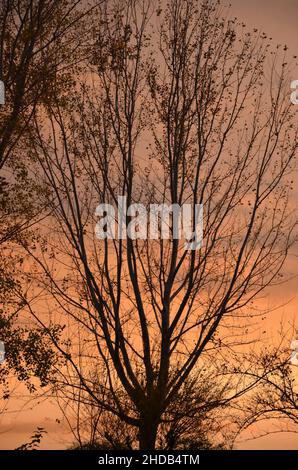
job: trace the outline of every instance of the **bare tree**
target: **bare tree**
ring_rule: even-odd
[[[233,374],[223,374],[219,364],[215,367],[208,364],[205,368],[193,371],[192,375],[185,382],[163,416],[157,435],[156,448],[165,450],[206,449],[231,448],[242,424],[247,423],[248,417],[242,416],[241,424],[238,416],[241,405],[235,406],[235,389],[236,383]],[[139,436],[137,428],[126,423],[114,414],[106,411],[104,406],[100,406],[100,402],[105,403],[105,397],[98,395],[101,390],[98,386],[98,371],[93,374],[94,390],[97,400],[95,400],[70,377],[68,383],[65,382],[66,370],[64,376],[64,385],[59,381],[55,387],[57,400],[63,417],[60,424],[70,430],[73,438],[72,449],[137,449]],[[129,412],[130,404],[127,400],[127,412]]]
[[[139,430],[140,449],[154,449],[161,420],[198,364],[250,340],[245,331],[256,314],[253,303],[267,287],[279,282],[284,262],[295,239],[296,220],[289,208],[289,196],[297,146],[297,126],[289,98],[286,61],[284,57],[271,52],[264,34],[247,32],[242,24],[228,18],[218,3],[213,1],[171,0],[165,10],[152,8],[152,2],[132,0],[104,2],[101,21],[94,33],[96,40],[92,61],[77,93],[62,106],[59,102],[47,106],[48,128],[41,128],[39,114],[34,114],[37,137],[33,137],[35,172],[47,189],[46,197],[53,210],[44,229],[44,239],[36,251],[26,248],[33,261],[30,277],[36,279],[36,289],[49,292],[50,321],[57,316],[69,326],[70,335],[68,349],[52,338],[58,349],[67,359],[82,388],[108,411]],[[96,222],[95,209],[99,202],[117,205],[118,196],[126,197],[127,208],[134,203],[180,205],[204,204],[204,240],[200,249],[190,251],[173,233],[173,217],[169,219],[169,239],[161,238],[162,225],[158,224],[159,240],[144,239],[149,223],[140,226],[137,211],[126,214],[124,226],[129,230],[138,225],[134,238],[97,240],[94,230]],[[89,373],[102,360],[102,373],[108,383],[104,403],[94,393]],[[78,340],[71,330],[79,326],[84,343],[84,367],[78,363]],[[30,313],[46,327],[48,320],[29,305]]]
[[[291,328],[290,334],[282,327],[279,338],[274,345],[267,346],[263,346],[260,350],[250,353],[246,359],[249,366],[246,371],[246,373],[250,380],[256,380],[258,385],[253,390],[247,397],[242,407],[242,421],[237,432],[239,434],[249,430],[253,439],[272,433],[289,432],[298,432],[298,399],[297,366],[292,361],[291,338],[295,337],[295,329]]]

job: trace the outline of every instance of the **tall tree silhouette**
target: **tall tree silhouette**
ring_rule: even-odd
[[[68,362],[81,387],[113,413],[139,430],[140,449],[153,449],[162,417],[197,364],[244,341],[244,332],[254,314],[254,301],[269,286],[280,281],[281,271],[289,250],[295,240],[294,229],[296,222],[288,203],[297,146],[297,133],[294,111],[289,99],[287,65],[283,57],[271,52],[264,34],[246,32],[245,27],[227,16],[219,3],[214,1],[170,0],[165,8],[155,12],[151,2],[130,0],[103,3],[101,20],[94,30],[95,43],[91,62],[74,95],[63,106],[58,102],[47,106],[47,129],[40,125],[40,115],[34,115],[37,134],[33,141],[36,173],[47,189],[46,198],[52,210],[44,231],[44,242],[36,252],[27,247],[34,266],[30,274],[51,299],[51,316],[61,314],[79,336],[72,334],[67,349],[52,339]],[[97,240],[94,229],[96,222],[95,209],[99,202],[117,205],[117,196],[126,197],[127,206],[140,202],[148,208],[150,204],[204,204],[204,234],[202,247],[197,250],[186,250],[184,241],[174,238],[170,219],[170,240],[160,237],[156,240],[143,239],[148,224],[141,227],[135,238]],[[89,372],[99,362],[108,385],[97,385],[106,389],[104,404],[94,390]],[[30,306],[31,312],[46,327],[47,321]],[[132,221],[132,212],[125,217],[126,228]],[[127,411],[127,399],[132,404]]]

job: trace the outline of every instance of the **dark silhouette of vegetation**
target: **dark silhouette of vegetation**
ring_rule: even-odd
[[[242,398],[262,404],[259,413],[264,414],[283,384],[280,404],[296,399],[289,388],[288,366],[282,367],[275,352],[276,365],[266,359],[258,370],[257,357],[243,352],[254,339],[255,323],[262,315],[255,302],[270,287],[284,281],[284,264],[297,239],[297,219],[290,202],[298,143],[298,126],[289,96],[286,52],[273,51],[264,33],[248,31],[236,18],[230,18],[218,0],[171,0],[165,5],[146,0],[105,0],[97,2],[38,0],[4,0],[1,6],[0,41],[0,78],[5,82],[7,105],[0,109],[0,251],[1,339],[7,343],[7,361],[2,380],[11,366],[19,379],[30,384],[30,376],[39,376],[42,385],[50,384],[79,447],[160,449],[213,448],[231,447],[238,431],[259,420],[255,405],[243,407]],[[193,251],[174,235],[172,214],[166,222],[169,238],[163,237],[163,224],[158,221],[154,240],[143,235],[151,229],[149,220],[141,224],[136,206],[122,220],[126,231],[135,228],[135,237],[96,238],[95,225],[103,222],[95,211],[99,203],[117,207],[119,196],[126,198],[127,208],[134,204],[178,206],[187,205],[203,204],[203,245]],[[231,436],[222,436],[225,426],[230,427]],[[39,443],[38,436],[33,436],[32,447]]]

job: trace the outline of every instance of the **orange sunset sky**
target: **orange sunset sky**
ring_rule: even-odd
[[[13,449],[29,440],[37,426],[44,427],[48,433],[42,440],[40,449],[62,449],[71,444],[72,439],[67,430],[57,421],[62,417],[58,408],[47,399],[41,399],[40,404],[33,403],[31,408],[27,403],[24,410],[26,399],[11,399],[9,405],[8,412],[0,418],[0,449]],[[272,38],[272,43],[285,45],[289,46],[289,56],[298,55],[298,0],[231,0],[231,16],[236,16],[250,28],[257,28],[266,33]],[[267,330],[268,340],[276,334],[281,320],[287,324],[298,315],[297,279],[293,278],[289,283],[280,287],[272,292],[268,292],[268,296],[264,301],[267,308],[278,305],[284,305],[272,313],[266,326]],[[298,432],[296,433],[278,433],[255,439],[248,439],[251,435],[245,435],[242,440],[238,442],[237,449],[298,449]],[[296,247],[296,253],[292,253],[287,263],[287,271],[293,275],[298,275],[298,247]],[[298,175],[296,175],[296,183],[293,195],[293,203],[298,202]],[[298,67],[293,72],[292,80],[298,80]],[[20,386],[19,391],[20,395],[24,388]],[[297,369],[297,385],[298,383],[298,367]]]

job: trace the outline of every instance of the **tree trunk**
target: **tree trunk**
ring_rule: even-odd
[[[141,420],[141,422],[139,428],[139,449],[142,450],[154,450],[155,448],[157,434],[158,426],[157,422],[151,417],[146,419]]]

